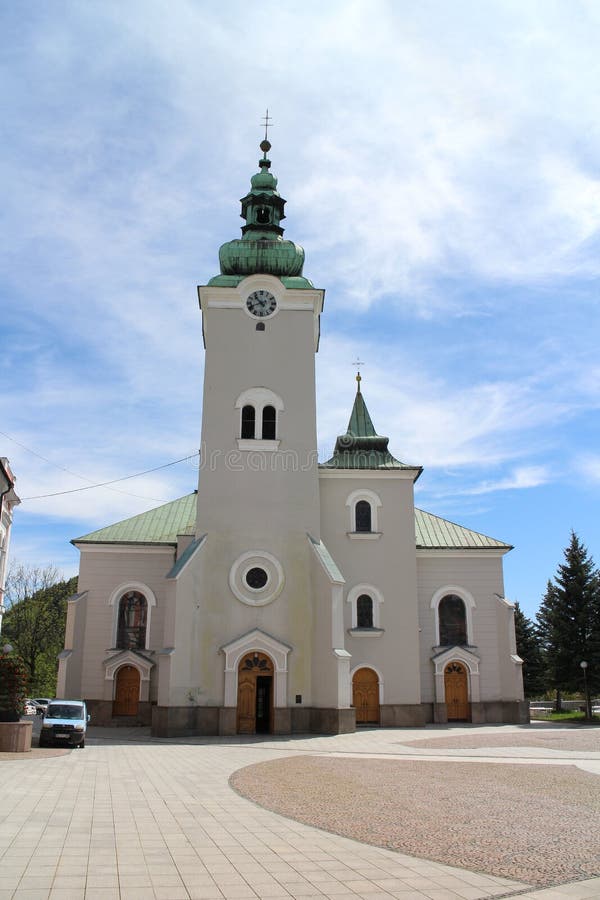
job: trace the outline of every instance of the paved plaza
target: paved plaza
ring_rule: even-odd
[[[0,899],[102,900],[144,898],[216,900],[220,898],[330,898],[336,900],[393,898],[450,900],[516,896],[546,900],[600,897],[600,876],[537,890],[532,887],[536,856],[532,849],[532,877],[520,881],[455,867],[371,845],[322,830],[262,808],[234,791],[228,779],[242,768],[264,762],[320,756],[330,759],[395,760],[530,766],[574,766],[580,772],[600,778],[600,729],[570,729],[534,725],[527,727],[511,726],[368,730],[332,737],[151,739],[146,729],[90,729],[85,750],[34,751],[30,754],[0,755]]]

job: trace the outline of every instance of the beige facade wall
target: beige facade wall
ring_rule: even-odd
[[[413,473],[379,475],[371,472],[335,474],[324,472],[320,478],[321,499],[322,538],[345,578],[344,605],[345,646],[351,654],[351,671],[361,666],[371,667],[380,674],[382,704],[410,705],[420,703],[419,655],[413,493]],[[379,623],[384,632],[382,636],[354,637],[347,633],[352,627],[352,607],[348,599],[354,588],[362,584],[367,594],[371,586],[384,598],[379,610]],[[381,504],[377,509],[377,530],[381,535],[375,539],[352,537],[351,509],[346,503],[356,490],[364,490],[376,495]]]
[[[479,673],[480,698],[482,702],[519,699],[520,674],[512,659],[514,635],[513,617],[509,606],[498,599],[504,595],[502,554],[491,551],[417,551],[421,661],[421,676],[424,702],[434,702],[434,668],[431,658],[439,642],[436,626],[435,610],[431,608],[432,598],[445,587],[449,594],[460,588],[473,598],[474,606],[470,611],[472,627],[468,638],[480,660]]]
[[[163,637],[166,591],[165,575],[174,562],[174,548],[157,548],[142,547],[133,550],[111,547],[84,548],[82,544],[78,590],[88,592],[83,602],[78,601],[76,613],[75,642],[72,655],[68,662],[67,684],[69,692],[87,699],[112,700],[112,682],[106,681],[103,661],[109,656],[108,652],[115,644],[118,597],[112,606],[109,601],[120,588],[123,592],[135,584],[141,591],[145,585],[156,597],[156,606],[149,606],[150,626],[148,649],[157,653],[163,646]],[[81,630],[76,620],[85,617],[84,637],[80,638]],[[75,680],[80,680],[79,690],[75,691]],[[80,670],[81,674],[70,675]]]

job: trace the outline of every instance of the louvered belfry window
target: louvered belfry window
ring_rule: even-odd
[[[262,436],[263,440],[276,440],[276,412],[275,407],[268,405],[264,407],[262,414]]]
[[[242,408],[241,427],[241,439],[254,439],[255,435],[255,408],[251,405],[247,405]]]

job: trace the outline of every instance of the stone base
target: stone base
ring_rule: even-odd
[[[237,734],[237,710],[232,707],[165,707],[153,706],[152,711],[152,735],[159,737],[175,737],[199,735],[211,735],[232,736]],[[325,709],[301,707],[286,707],[274,708],[272,734],[309,733],[329,734],[350,733],[355,731],[355,709]]]
[[[86,700],[87,710],[91,717],[90,725],[117,727],[122,726],[132,727],[133,726],[149,726],[152,721],[152,704],[149,702],[140,702],[138,706],[138,712],[136,716],[113,716],[113,702],[104,700],[92,700]]]
[[[471,703],[471,709],[472,713],[471,720],[473,724],[528,724],[530,720],[529,715],[529,705],[527,701],[484,701],[479,703]]]
[[[219,730],[221,709],[214,707],[170,707],[152,706],[152,735],[159,737],[176,737],[200,735],[217,735],[223,733]]]
[[[24,722],[12,722],[0,723],[0,752],[27,752],[31,750],[32,727],[32,721]]]
[[[329,734],[353,733],[356,729],[356,714],[354,708],[347,708],[343,709],[333,708],[329,709],[317,708],[311,708],[309,721],[310,725],[310,733]]]
[[[427,722],[431,720],[431,708],[426,704],[388,704],[380,706],[380,723],[381,727],[424,727]]]

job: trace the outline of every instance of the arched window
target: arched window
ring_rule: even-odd
[[[147,602],[145,596],[138,591],[132,590],[124,594],[119,601],[116,648],[121,649],[145,649],[146,644]]]
[[[463,599],[456,595],[450,594],[443,597],[439,604],[439,646],[468,645],[466,611]]]
[[[383,636],[384,630],[381,625],[381,611],[384,599],[380,591],[372,584],[363,583],[355,586],[349,591],[346,600],[351,606],[351,628],[347,631],[354,637],[366,638]]]
[[[355,506],[355,528],[356,532],[371,532],[372,526],[371,504],[366,500],[359,500]]]
[[[268,207],[258,207],[256,211],[256,222],[259,224],[268,224],[270,221],[270,211]]]
[[[276,451],[279,446],[278,432],[281,424],[280,414],[284,407],[282,399],[270,389],[263,387],[253,387],[242,392],[238,397],[235,404],[235,408],[240,410],[241,414],[240,436],[238,440],[238,446],[240,450]]]
[[[276,410],[272,405],[268,405],[263,408],[262,417],[262,440],[276,440]]]
[[[373,628],[374,623],[373,614],[373,599],[365,593],[357,598],[357,628]]]
[[[247,405],[242,408],[241,425],[241,439],[254,439],[255,435],[255,408],[251,405]]]

